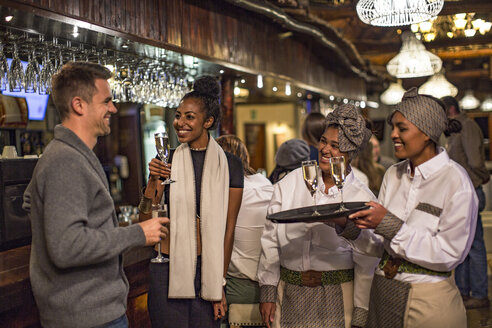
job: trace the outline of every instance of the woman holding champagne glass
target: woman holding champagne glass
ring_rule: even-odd
[[[268,327],[338,327],[365,326],[372,277],[378,258],[363,255],[352,248],[349,242],[337,235],[335,228],[320,222],[314,223],[300,223],[278,224],[267,221],[261,240],[262,250],[258,272],[260,287],[260,310],[264,321]],[[343,179],[344,201],[367,201],[376,199],[370,190],[356,178],[350,168],[350,161],[370,138],[371,134],[366,127],[364,119],[354,106],[348,104],[341,106],[327,116],[325,129],[319,143],[319,170],[315,163],[304,163],[304,168],[299,168],[291,172],[274,186],[274,193],[268,210],[269,214],[301,207],[313,206],[314,196],[316,205],[341,203],[341,194],[332,175],[331,158],[341,157],[346,168],[339,175]],[[315,175],[311,174],[315,165]]]
[[[473,241],[477,214],[478,203],[474,188],[465,170],[455,162],[450,159],[445,149],[437,146],[440,135],[446,130],[452,132],[453,126],[446,116],[444,107],[441,101],[430,96],[418,94],[417,89],[413,88],[404,94],[403,99],[387,119],[392,128],[391,137],[394,143],[395,156],[403,160],[386,171],[379,195],[379,202],[369,202],[371,208],[351,214],[345,230],[352,230],[351,234],[357,241],[359,250],[371,255],[383,257],[375,273],[371,294],[367,327],[378,328],[396,328],[400,327],[415,328],[455,328],[467,327],[465,307],[450,272],[465,259]],[[354,228],[369,229],[356,234]]]
[[[243,179],[242,163],[237,157],[224,152],[207,131],[216,128],[220,115],[219,97],[220,89],[216,78],[205,76],[196,80],[192,90],[183,97],[177,110],[173,125],[181,145],[171,152],[167,164],[156,158],[149,163],[150,177],[140,204],[141,219],[146,219],[149,215],[150,204],[164,202],[168,204],[170,223],[169,238],[161,242],[163,255],[169,257],[170,263],[150,263],[150,286],[148,300],[148,308],[153,327],[220,327],[220,320],[226,312],[226,302],[223,288],[232,250],[234,228],[242,197]]]

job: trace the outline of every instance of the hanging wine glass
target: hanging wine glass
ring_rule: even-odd
[[[43,59],[42,69],[41,70],[40,75],[39,90],[39,94],[44,95],[49,94],[51,91],[51,82],[54,69],[49,56],[49,51],[47,51]]]
[[[61,49],[58,49],[57,55],[55,58],[54,72],[56,73],[60,71],[63,65],[64,65],[63,56]]]
[[[130,65],[128,65],[126,72],[126,76],[122,81],[121,83],[122,87],[122,102],[130,102],[132,98],[132,92],[133,88],[131,72]]]
[[[18,55],[17,43],[14,43],[14,51],[13,56],[10,67],[9,74],[9,91],[14,92],[19,92],[22,90],[24,81],[24,72],[23,68],[22,63]]]
[[[142,68],[138,65],[135,72],[134,70],[132,81],[133,88],[132,91],[132,102],[139,103],[143,103],[142,94],[143,87],[142,82],[141,72]]]
[[[39,75],[40,77],[39,65],[36,59],[35,52],[33,48],[30,54],[29,54],[27,67],[26,67],[24,87],[26,93],[33,93],[37,91],[39,83]]]
[[[113,93],[113,102],[118,103],[122,102],[122,96],[123,92],[122,81],[120,74],[120,67],[117,59],[114,64],[114,75],[112,91]]]
[[[9,69],[7,59],[3,51],[3,43],[0,42],[0,91],[4,91],[7,89],[8,81],[8,71]]]

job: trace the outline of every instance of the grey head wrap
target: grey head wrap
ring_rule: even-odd
[[[439,143],[439,138],[446,129],[448,120],[444,109],[437,99],[430,96],[418,94],[417,88],[413,87],[404,94],[401,102],[396,105],[396,109],[388,116],[388,122],[391,126],[391,119],[396,111],[400,112],[403,116],[425,134],[434,142],[437,144]]]
[[[298,139],[290,139],[281,144],[277,151],[275,158],[275,161],[278,166],[291,170],[301,166],[302,161],[309,160],[310,150],[308,145],[305,141]]]
[[[351,104],[343,104],[326,116],[326,126],[334,125],[338,125],[338,142],[340,151],[348,154],[351,159],[356,157],[361,148],[368,142],[372,134],[370,130],[366,126],[366,122],[363,116],[359,112],[355,106]]]

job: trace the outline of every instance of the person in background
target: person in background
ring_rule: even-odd
[[[177,109],[173,124],[181,145],[170,153],[170,160],[167,166],[157,158],[152,159],[149,165],[150,176],[140,204],[140,221],[150,217],[150,207],[152,203],[168,203],[170,218],[170,237],[161,243],[162,252],[168,255],[170,263],[150,263],[150,276],[148,300],[148,309],[153,327],[186,328],[195,328],[219,327],[227,308],[224,290],[228,268],[233,247],[234,230],[242,198],[243,184],[243,171],[241,160],[235,156],[225,152],[210,135],[209,130],[215,129],[220,119],[220,86],[215,78],[210,76],[203,76],[196,80],[191,91],[183,97]],[[160,180],[169,177],[176,182],[163,186]]]
[[[298,139],[290,139],[281,144],[276,153],[275,158],[276,165],[274,169],[268,178],[273,184],[279,181],[284,177],[291,171],[295,169],[300,167],[303,161],[309,160],[310,152],[309,146],[305,141]]]
[[[356,167],[366,175],[368,179],[368,186],[373,193],[377,196],[386,170],[383,166],[375,162],[374,163],[373,150],[373,146],[371,142],[369,142],[363,147],[361,151],[358,155],[352,162],[352,167]]]
[[[488,297],[487,256],[483,235],[483,230],[482,221],[480,213],[485,207],[485,197],[482,185],[489,181],[490,175],[485,166],[484,140],[482,132],[477,123],[460,111],[458,103],[455,98],[449,96],[442,99],[446,106],[446,111],[448,118],[455,119],[460,122],[462,128],[460,132],[451,134],[448,138],[447,149],[450,157],[464,168],[468,174],[472,182],[479,200],[479,205],[476,229],[472,245],[467,257],[455,270],[455,280],[463,299],[466,308],[470,309],[475,308],[489,307],[490,303]]]
[[[257,272],[259,259],[261,251],[261,245],[260,240],[265,223],[267,208],[273,192],[273,187],[270,181],[260,173],[256,173],[254,169],[250,167],[249,160],[249,155],[246,147],[242,141],[237,137],[232,135],[219,136],[216,141],[225,151],[237,156],[241,159],[243,165],[244,175],[244,186],[241,207],[239,211],[234,234],[234,244],[227,276],[226,295],[228,304],[234,303],[239,304],[250,304],[259,303],[259,299],[260,289],[258,283]]]
[[[369,141],[372,143],[373,149],[373,158],[374,162],[379,164],[383,166],[386,170],[392,165],[396,163],[394,159],[387,156],[381,155],[381,151],[380,144],[378,139],[374,134]]]
[[[43,327],[127,327],[126,308],[129,286],[123,270],[121,253],[133,247],[153,245],[166,236],[168,230],[162,225],[170,221],[166,218],[155,218],[146,222],[125,227],[119,227],[105,172],[93,151],[98,137],[110,134],[110,119],[117,111],[112,102],[111,90],[107,80],[111,77],[110,70],[100,65],[87,62],[70,62],[62,67],[61,71],[54,75],[52,96],[62,122],[54,128],[54,137],[39,160],[24,195],[24,208],[29,212],[32,230],[32,240],[30,266],[30,281]]]
[[[472,184],[465,170],[450,158],[444,148],[438,147],[439,136],[451,127],[444,111],[444,104],[438,99],[425,95],[419,95],[416,88],[412,88],[404,94],[402,100],[388,117],[388,121],[392,128],[391,137],[393,141],[396,157],[403,160],[387,169],[379,194],[379,203],[371,201],[368,209],[351,214],[344,232],[357,242],[357,249],[367,254],[383,257],[374,275],[369,307],[368,328],[461,328],[467,326],[466,312],[451,272],[465,259],[473,241],[478,207],[478,200]],[[361,233],[356,232],[357,228],[366,229]]]
[[[348,327],[365,327],[369,301],[369,295],[372,277],[379,258],[364,255],[357,251],[344,239],[338,236],[335,228],[321,222],[277,224],[267,220],[261,240],[262,250],[258,272],[261,291],[260,311],[264,322],[270,327],[292,327],[314,328],[325,327],[343,328]],[[365,125],[365,120],[353,105],[345,104],[326,116],[326,128],[319,142],[319,182],[316,197],[318,205],[337,204],[341,201],[341,195],[331,175],[330,158],[343,156],[347,164],[344,191],[344,202],[375,200],[375,197],[367,187],[358,180],[350,169],[350,162],[356,155],[362,146],[367,143],[371,134]],[[274,185],[274,193],[268,209],[269,214],[313,205],[313,199],[304,181],[302,168],[297,168]]]
[[[309,145],[310,153],[309,159],[318,161],[318,144],[321,137],[325,129],[325,116],[319,112],[310,112],[306,117],[301,130],[303,140]]]

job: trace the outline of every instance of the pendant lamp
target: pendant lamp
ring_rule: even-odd
[[[433,17],[437,16],[443,7],[444,0],[360,0],[357,4],[356,9],[359,17],[364,23],[376,26],[398,26],[409,25],[426,21]]]
[[[440,72],[430,77],[428,81],[423,84],[418,90],[420,94],[424,94],[431,95],[437,98],[441,98],[446,96],[450,96],[454,97],[458,94],[458,89],[445,78],[443,72]]]
[[[464,97],[463,97],[459,103],[461,108],[465,110],[470,110],[478,108],[480,104],[480,101],[474,95],[472,90],[467,90]]]
[[[402,46],[400,52],[388,62],[387,69],[390,74],[398,78],[410,78],[433,75],[441,70],[442,62],[439,57],[426,50],[422,42],[416,38],[415,34],[410,31],[405,31],[402,35]]]
[[[402,87],[401,80],[397,80],[399,81],[396,83],[391,83],[389,87],[380,95],[381,102],[387,105],[395,105],[400,102],[406,90]]]
[[[480,107],[482,111],[492,111],[492,96],[488,95],[486,98],[482,103],[481,107]]]

